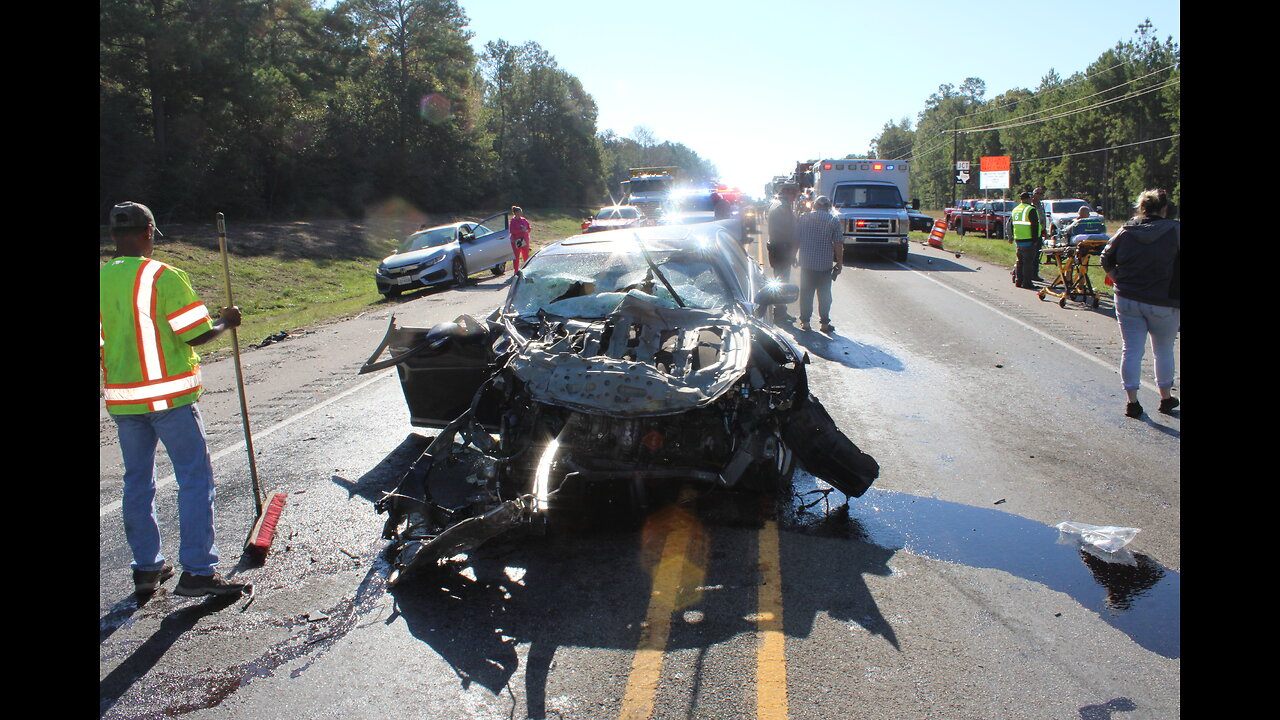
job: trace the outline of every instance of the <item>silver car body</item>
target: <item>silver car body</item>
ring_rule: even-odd
[[[477,222],[465,221],[421,230],[410,235],[396,252],[382,260],[375,272],[375,280],[380,294],[393,295],[409,290],[441,283],[462,281],[455,272],[455,261],[460,259],[466,275],[490,268],[497,272],[514,257],[511,245],[507,213],[503,212]]]

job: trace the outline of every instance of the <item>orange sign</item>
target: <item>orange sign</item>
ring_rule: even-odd
[[[988,156],[980,158],[980,171],[985,172],[1006,171],[1010,171],[1010,156]]]

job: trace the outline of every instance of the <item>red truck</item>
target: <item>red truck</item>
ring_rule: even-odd
[[[945,217],[948,228],[960,235],[970,232],[981,233],[987,236],[1000,238],[1004,236],[1006,224],[1016,203],[1008,200],[985,200],[973,198],[959,201],[956,207],[946,208]]]

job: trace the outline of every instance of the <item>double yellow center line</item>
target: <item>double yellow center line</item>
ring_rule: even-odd
[[[655,567],[651,598],[637,648],[634,656],[620,715],[621,720],[647,720],[653,716],[654,702],[674,613],[696,598],[695,588],[700,584],[699,563],[689,561],[692,542],[699,529],[697,521],[684,506],[692,500],[693,492],[687,488],[682,493],[680,503],[668,509],[654,526],[667,530],[661,554]],[[788,716],[778,532],[776,522],[767,520],[760,535],[758,564],[761,580],[757,595],[757,717],[761,720],[785,720]]]

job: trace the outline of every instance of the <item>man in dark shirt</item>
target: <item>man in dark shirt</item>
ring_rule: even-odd
[[[782,282],[789,282],[791,269],[796,259],[796,220],[793,207],[799,189],[796,183],[786,182],[779,188],[778,197],[770,207],[767,216],[769,262],[775,277]],[[786,306],[779,304],[774,307],[775,322],[784,322],[792,319],[786,311]]]

